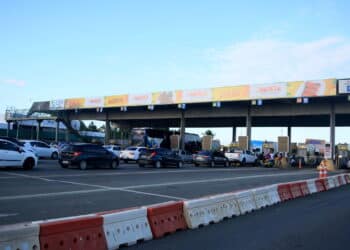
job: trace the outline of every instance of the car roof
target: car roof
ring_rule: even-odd
[[[0,138],[0,141],[8,142],[16,146],[19,146],[17,144],[9,140]]]

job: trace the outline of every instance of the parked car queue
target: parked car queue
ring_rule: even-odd
[[[206,166],[210,167],[221,166],[227,167],[231,165],[230,159],[226,157],[224,153],[217,151],[201,151],[193,155],[183,150],[174,151],[164,148],[149,149],[144,147],[128,147],[122,151],[120,146],[114,145],[100,145],[85,143],[64,143],[51,146],[44,142],[36,140],[28,140],[20,141],[14,138],[10,138],[0,137],[1,142],[0,149],[0,166],[17,166],[26,169],[31,169],[38,165],[39,158],[57,159],[62,168],[77,167],[84,170],[90,167],[95,167],[104,166],[114,169],[118,167],[121,161],[126,163],[131,162],[137,163],[139,167],[144,167],[149,166],[159,168],[169,166],[182,167],[188,163],[192,163],[196,166]]]

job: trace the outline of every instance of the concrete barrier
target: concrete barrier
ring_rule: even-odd
[[[252,190],[256,206],[257,209],[263,208],[273,204],[271,200],[271,198],[269,192],[269,187],[262,187],[260,188],[254,189]]]

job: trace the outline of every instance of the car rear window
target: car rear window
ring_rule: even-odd
[[[129,147],[125,149],[128,150],[134,151],[138,148],[134,147]]]
[[[196,154],[198,155],[206,155],[206,156],[210,155],[210,152],[208,151],[201,151]]]

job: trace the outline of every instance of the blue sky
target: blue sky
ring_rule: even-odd
[[[13,0],[0,2],[0,113],[4,113],[7,106],[14,106],[18,108],[28,108],[33,101],[84,96],[100,96],[114,94],[151,92],[162,90],[187,89],[228,85],[328,78],[333,77],[350,77],[350,28],[348,24],[349,1],[205,1],[17,1]],[[338,138],[339,141],[347,139],[350,143],[350,138]]]

